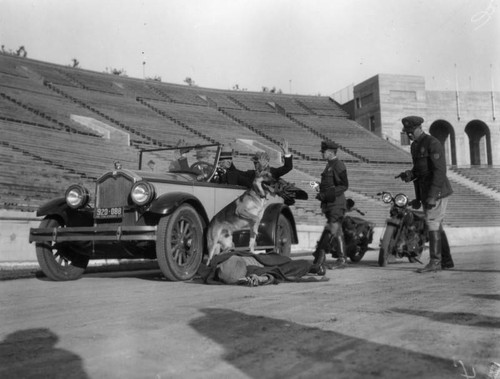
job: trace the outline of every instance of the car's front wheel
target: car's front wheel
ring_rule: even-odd
[[[156,254],[159,266],[166,278],[172,281],[190,280],[196,273],[202,260],[203,254],[203,226],[201,218],[193,207],[187,204],[183,204],[170,215],[161,218],[157,229]]]
[[[89,258],[71,251],[68,246],[57,245],[51,242],[38,242],[36,245],[36,253],[38,261],[43,273],[50,279],[56,281],[76,280],[80,278],[84,272],[89,262]],[[41,221],[40,228],[59,228],[64,226],[63,222],[56,218],[48,217]]]

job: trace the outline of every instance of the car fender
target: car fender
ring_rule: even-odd
[[[48,216],[57,217],[61,218],[66,226],[91,226],[93,223],[93,214],[90,208],[87,208],[75,210],[68,206],[64,197],[54,199],[40,206],[36,213],[37,217]]]
[[[67,206],[65,198],[61,197],[62,198],[57,198],[52,200],[45,203],[40,206],[36,213],[37,216],[45,216],[54,214],[61,215],[66,214],[69,207]]]
[[[272,203],[265,209],[259,228],[259,234],[258,241],[259,245],[265,245],[274,244],[276,237],[276,228],[280,214],[284,215],[290,223],[292,230],[292,244],[298,244],[298,237],[295,220],[290,208],[286,204],[280,203]]]
[[[168,215],[174,212],[177,208],[183,204],[187,203],[191,205],[200,215],[205,223],[208,224],[208,217],[206,211],[198,198],[191,194],[183,192],[171,192],[162,195],[153,201],[147,211],[159,215]]]

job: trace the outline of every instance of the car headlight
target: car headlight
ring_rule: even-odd
[[[71,185],[66,191],[65,196],[66,202],[68,206],[74,209],[82,208],[88,204],[90,198],[89,191],[84,187],[80,185]]]
[[[402,194],[397,194],[395,197],[395,202],[396,206],[401,207],[405,207],[408,203],[408,199],[406,195]]]
[[[382,201],[385,203],[391,203],[392,201],[392,195],[390,193],[386,192],[385,192],[383,193],[382,194]]]
[[[134,184],[131,190],[131,198],[134,203],[140,206],[143,206],[148,204],[154,199],[155,195],[155,190],[152,184],[145,181],[141,181]]]

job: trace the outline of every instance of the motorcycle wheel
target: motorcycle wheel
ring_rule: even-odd
[[[361,247],[359,247],[354,244],[352,244],[347,247],[347,255],[353,263],[358,263],[364,256],[367,250],[367,247],[359,246]]]
[[[413,263],[420,262],[420,259],[424,249],[425,243],[425,241],[423,237],[421,237],[419,243],[419,245],[415,254],[417,256],[413,256],[409,257],[408,256],[409,262]]]
[[[390,256],[391,250],[391,243],[393,236],[396,231],[396,227],[392,225],[388,225],[386,228],[384,235],[382,239],[381,246],[379,251],[379,255],[378,262],[380,267],[384,267],[387,265],[389,254]]]

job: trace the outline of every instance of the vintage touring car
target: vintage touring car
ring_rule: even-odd
[[[217,174],[216,168],[221,152],[221,146],[216,144],[171,148],[140,150],[138,169],[134,170],[122,168],[120,162],[115,162],[115,168],[96,179],[95,196],[90,196],[90,190],[79,184],[71,185],[66,191],[65,196],[48,202],[39,208],[37,216],[44,217],[39,227],[30,229],[30,242],[35,242],[37,258],[44,275],[53,280],[77,280],[84,272],[90,260],[99,259],[156,259],[163,274],[171,281],[189,280],[195,275],[206,253],[206,240],[204,235],[208,223],[216,213],[244,192],[245,188],[241,186],[211,183],[211,179]],[[294,218],[290,209],[278,195],[269,199],[259,229],[256,248],[260,250],[274,250],[283,255],[290,255],[291,244],[298,242]],[[235,248],[248,246],[249,230],[240,230],[233,235]]]

